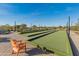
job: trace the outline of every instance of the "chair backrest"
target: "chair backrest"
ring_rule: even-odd
[[[15,40],[10,40],[13,47],[16,47],[17,43],[17,41]]]

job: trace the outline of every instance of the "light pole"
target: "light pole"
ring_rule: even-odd
[[[68,18],[68,30],[70,36],[70,15]]]
[[[31,25],[30,31],[32,31],[32,22]]]
[[[40,30],[40,23],[39,25],[39,32]]]
[[[14,28],[15,26],[14,31],[16,31],[16,21],[15,20],[14,25],[15,23]]]

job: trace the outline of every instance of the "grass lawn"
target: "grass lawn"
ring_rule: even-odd
[[[45,48],[54,52],[55,52],[55,54],[62,55],[66,55],[70,56],[73,55],[72,52],[71,48],[68,37],[67,36],[66,31],[58,31],[56,32],[45,36],[32,41],[30,42],[35,45],[39,45],[41,48],[45,47]]]

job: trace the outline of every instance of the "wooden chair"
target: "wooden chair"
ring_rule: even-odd
[[[26,53],[26,42],[22,42],[21,40],[16,41],[18,40],[10,40],[12,45],[12,54],[15,53],[17,54],[18,57],[18,55],[20,52],[20,51],[24,49]]]

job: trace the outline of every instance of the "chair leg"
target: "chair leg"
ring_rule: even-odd
[[[14,54],[14,50],[12,50],[12,54]]]
[[[17,57],[19,54],[19,50],[17,53]]]
[[[20,51],[20,50],[19,49],[16,53],[18,57]]]
[[[25,47],[25,53],[26,51],[26,45]]]

